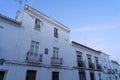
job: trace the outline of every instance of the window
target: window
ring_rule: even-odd
[[[82,56],[81,55],[77,55],[77,59],[78,61],[82,61]]]
[[[78,51],[76,51],[77,57],[77,62],[79,67],[83,67],[83,61],[82,56],[82,52]]]
[[[45,48],[45,54],[48,54],[48,48]]]
[[[115,80],[118,80],[118,78],[119,77],[115,76]]]
[[[58,29],[56,28],[54,28],[54,37],[58,38]]]
[[[77,55],[77,62],[79,67],[83,67],[83,63],[82,56],[81,55]]]
[[[41,21],[39,19],[35,19],[35,28],[36,30],[40,30],[41,25]]]
[[[53,55],[54,57],[58,57],[59,48],[55,47],[53,47]]]
[[[79,71],[78,75],[79,73],[79,80],[86,80],[85,72],[81,72]]]
[[[109,80],[112,80],[110,76],[109,75]]]
[[[95,57],[95,60],[97,64],[98,62],[98,57]]]
[[[4,80],[5,72],[6,71],[0,71],[0,80]]]
[[[33,53],[37,54],[38,53],[39,43],[40,42],[32,41],[31,42],[31,50],[30,48],[31,53]]]
[[[36,80],[36,71],[34,70],[27,70],[26,75],[26,80]]]
[[[90,72],[90,80],[95,80],[95,77],[93,72]]]
[[[87,54],[88,62],[92,63],[90,62],[92,62],[91,59],[91,55]]]
[[[101,78],[101,74],[99,72],[98,76],[99,74],[99,80],[103,80]]]
[[[4,59],[0,59],[0,65],[4,65],[2,64],[6,61]]]
[[[52,72],[52,80],[59,80],[59,72]]]

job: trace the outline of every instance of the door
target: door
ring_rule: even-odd
[[[59,80],[59,72],[52,72],[52,80]]]
[[[0,71],[0,80],[4,80],[5,71]]]
[[[26,80],[36,80],[36,71],[31,70],[27,70],[26,76]]]
[[[93,72],[90,73],[90,78],[91,80],[95,80],[95,77]]]

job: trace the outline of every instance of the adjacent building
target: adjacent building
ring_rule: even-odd
[[[93,49],[86,46],[73,41],[72,40],[72,45],[75,51],[73,51],[77,53],[75,53],[76,57],[76,62],[74,62],[78,64],[76,64],[76,68],[77,68],[79,72],[78,71],[79,79],[80,80],[103,80],[102,77],[102,73],[103,71],[102,66],[100,62],[101,60],[100,56],[101,52]]]
[[[93,49],[81,44],[74,41],[71,42],[69,37],[70,33],[70,29],[64,25],[54,20],[42,13],[27,5],[25,5],[23,9],[18,15],[15,20],[1,14],[0,15],[0,80],[66,80],[115,80],[119,80],[120,78],[120,66],[117,61],[112,61],[109,59],[109,55],[106,54],[100,51]]]

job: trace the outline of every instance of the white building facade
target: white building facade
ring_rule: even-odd
[[[15,20],[12,19],[2,15],[0,15],[0,67],[0,80],[65,80],[111,80],[106,78],[106,76],[112,75],[110,74],[104,73],[104,69],[103,67],[107,62],[103,64],[102,62],[103,58],[102,52],[92,49],[86,46],[80,44],[73,41],[71,44],[69,36],[70,31],[69,28],[58,22],[52,19],[38,11],[27,5],[25,5],[24,9],[21,11]],[[116,65],[111,67],[112,69],[114,68],[118,70],[118,74],[116,74],[117,78],[116,78],[110,79],[112,80],[119,80],[120,78],[119,74],[120,68],[119,64]],[[111,65],[115,65],[113,64],[111,63]]]
[[[104,80],[102,76],[103,76],[102,73],[103,71],[102,66],[100,62],[101,60],[100,56],[101,52],[88,47],[73,41],[72,44],[73,47],[75,51],[73,51],[77,53],[75,53],[76,57],[76,64],[77,62],[76,66],[78,66],[76,68],[78,69],[79,73],[78,72],[80,80]],[[85,76],[86,79],[84,79]]]

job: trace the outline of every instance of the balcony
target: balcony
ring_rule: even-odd
[[[34,53],[30,51],[28,51],[26,57],[26,61],[27,63],[40,64],[42,61],[42,54]]]
[[[83,60],[79,60],[77,61],[78,63],[78,67],[81,68],[85,68],[85,65]]]
[[[102,66],[98,63],[96,63],[96,69],[98,70],[102,70]]]
[[[51,57],[51,65],[55,66],[59,66],[63,64],[63,58],[56,57],[52,56],[54,57]]]
[[[89,69],[95,69],[95,67],[94,63],[90,62],[88,62]]]
[[[111,69],[107,69],[108,74],[115,74],[115,71]]]

